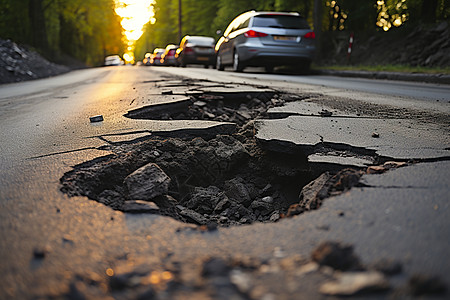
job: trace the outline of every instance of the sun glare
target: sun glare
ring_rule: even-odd
[[[143,32],[143,26],[150,21],[153,17],[153,12],[152,8],[153,0],[115,0],[115,10],[118,15],[122,18],[121,24],[124,30],[124,34],[126,38],[128,47],[126,57],[131,60],[126,59],[124,54],[124,59],[128,62],[133,62],[134,58],[133,55],[134,43],[139,39]]]

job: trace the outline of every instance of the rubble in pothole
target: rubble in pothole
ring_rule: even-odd
[[[284,217],[296,215],[311,210],[319,208],[323,200],[329,196],[336,195],[358,184],[363,172],[351,169],[339,170],[329,168],[325,174],[323,166],[308,164],[305,156],[293,150],[289,153],[272,152],[259,147],[255,139],[239,135],[219,135],[212,139],[196,138],[192,139],[157,137],[132,145],[123,145],[116,148],[114,154],[75,166],[73,170],[65,174],[61,180],[62,185],[61,190],[71,196],[80,195],[88,197],[115,209],[130,213],[149,213],[165,215],[184,222],[202,225],[224,226],[246,224],[257,222],[275,222]]]
[[[268,117],[267,110],[274,107],[282,106],[286,103],[292,101],[296,101],[304,99],[296,95],[284,94],[280,94],[270,91],[260,90],[262,91],[247,91],[232,93],[233,92],[214,93],[198,91],[184,92],[189,97],[179,101],[141,107],[130,111],[123,116],[135,119],[172,120],[207,120],[223,122],[231,122],[241,126],[256,118],[261,118]]]
[[[241,136],[223,135],[210,140],[199,138],[185,140],[178,138],[154,138],[136,145],[129,149],[122,148],[119,154],[76,166],[72,172],[66,173],[62,179],[62,191],[72,195],[83,195],[116,209],[126,212],[151,212],[170,216],[181,221],[205,225],[210,223],[225,225],[245,224],[255,222],[277,221],[296,200],[302,186],[312,180],[314,175],[309,168],[304,157],[281,156],[263,152],[256,144]]]

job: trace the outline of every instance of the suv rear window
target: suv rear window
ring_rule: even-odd
[[[214,45],[215,41],[214,38],[206,37],[191,37],[188,41],[188,43],[191,43],[196,44],[202,46],[209,46]]]
[[[308,29],[310,28],[307,22],[304,18],[299,16],[277,15],[261,15],[259,16],[255,16],[253,22],[253,27],[269,27],[276,28],[297,29]]]

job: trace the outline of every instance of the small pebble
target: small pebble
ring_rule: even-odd
[[[45,258],[46,255],[50,252],[50,248],[47,246],[43,246],[45,247],[35,247],[33,250],[33,257],[36,259],[41,259]]]

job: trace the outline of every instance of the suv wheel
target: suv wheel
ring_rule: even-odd
[[[244,68],[244,67],[242,63],[236,50],[235,51],[233,57],[233,70],[236,72],[242,72]]]
[[[222,60],[219,54],[217,54],[216,63],[216,69],[220,71],[223,71],[224,69],[224,67],[222,63]]]

